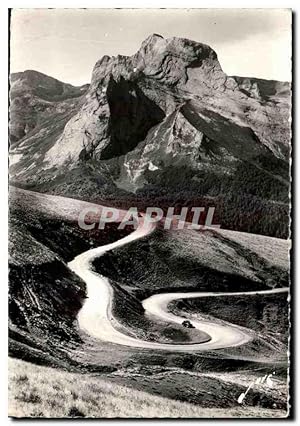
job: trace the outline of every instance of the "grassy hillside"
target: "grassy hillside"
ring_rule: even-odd
[[[9,415],[16,417],[42,417],[59,418],[63,417],[130,418],[153,418],[157,417],[168,418],[184,418],[263,417],[269,418],[286,417],[287,413],[283,410],[258,407],[240,406],[224,408],[208,408],[202,407],[197,404],[192,404],[152,395],[107,381],[95,376],[69,373],[44,367],[39,367],[29,363],[11,359],[9,363],[10,374],[9,389]]]
[[[113,312],[115,316],[124,327],[124,331],[148,340],[160,340],[157,336],[167,333],[169,324],[162,323],[158,329],[157,323],[146,323],[144,313],[136,310],[133,315],[128,308],[128,304],[122,295],[121,290],[125,291],[140,302],[151,295],[158,293],[181,291],[202,291],[231,292],[261,290],[289,286],[289,241],[228,231],[207,230],[199,232],[188,230],[169,231],[158,229],[147,237],[106,253],[94,262],[94,269],[108,278],[115,289],[115,296],[113,302]],[[241,348],[242,353],[258,357],[274,357],[275,353],[286,354],[286,349],[282,342],[287,342],[288,328],[288,312],[287,293],[273,297],[237,297],[195,299],[176,304],[185,312],[179,312],[185,316],[195,313],[242,325],[260,332],[260,340]],[[267,336],[276,338],[271,348],[267,342]],[[229,353],[240,353],[236,348]],[[172,336],[176,336],[175,329]],[[244,304],[249,307],[244,309]]]
[[[220,230],[204,230],[200,231],[186,230],[170,231],[159,229],[145,238],[133,242],[127,245],[106,253],[94,262],[94,266],[111,279],[116,280],[125,288],[135,294],[144,297],[157,292],[166,291],[170,289],[208,291],[239,291],[260,290],[288,285],[289,265],[289,241],[267,237]]]
[[[85,283],[67,267],[67,263],[78,254],[93,247],[111,242],[122,237],[127,231],[116,231],[117,224],[113,224],[104,231],[84,231],[79,228],[77,221],[79,212],[88,205],[79,201],[57,197],[50,197],[12,188],[10,192],[9,267],[9,307],[10,329],[10,353],[19,357],[40,362],[52,362],[56,358],[68,358],[64,351],[59,352],[61,345],[67,342],[80,342],[76,322],[76,317],[85,297]]]

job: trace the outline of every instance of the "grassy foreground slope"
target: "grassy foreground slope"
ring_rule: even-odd
[[[37,366],[20,360],[10,359],[9,364],[10,369],[9,392],[9,415],[15,417],[48,417],[53,418],[70,417],[127,418],[150,418],[161,417],[182,418],[258,417],[274,418],[279,417],[286,417],[286,412],[282,410],[240,406],[226,409],[214,408],[204,408],[197,405],[176,401],[129,388],[113,383],[106,382],[102,379],[94,376],[70,373],[44,367]]]

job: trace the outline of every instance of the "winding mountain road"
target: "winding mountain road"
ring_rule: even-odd
[[[193,320],[193,326],[210,336],[210,340],[202,343],[182,344],[176,344],[160,343],[141,340],[122,333],[114,328],[112,324],[112,307],[113,289],[106,277],[98,274],[92,270],[92,261],[105,253],[148,235],[155,229],[155,225],[143,219],[136,230],[127,236],[113,243],[91,249],[75,257],[68,265],[70,269],[86,282],[87,290],[87,298],[78,315],[79,327],[92,336],[111,343],[139,348],[158,350],[179,351],[189,352],[194,351],[204,351],[229,347],[239,346],[252,340],[253,334],[250,330],[231,324],[220,324],[205,320]],[[167,306],[172,300],[185,299],[213,296],[212,297],[242,295],[267,294],[283,292],[288,292],[287,288],[254,292],[224,293],[201,292],[185,293],[169,293],[154,295],[143,301],[143,306],[147,314],[154,315],[161,320],[181,324],[186,318],[177,316],[169,312]]]

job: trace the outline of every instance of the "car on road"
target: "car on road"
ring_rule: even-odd
[[[195,328],[195,326],[188,320],[184,320],[182,323],[183,326],[187,328]]]

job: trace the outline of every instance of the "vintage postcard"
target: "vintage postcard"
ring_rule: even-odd
[[[292,410],[289,383],[290,252],[292,10],[286,9],[11,9],[10,14],[10,52],[9,161],[10,165],[9,218],[9,416],[28,418],[287,418]]]

